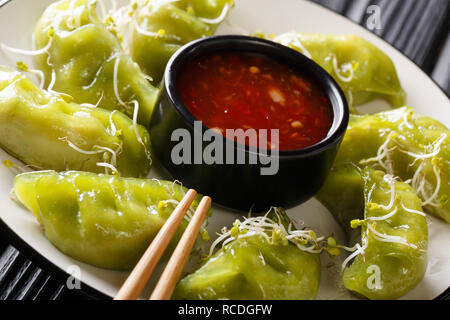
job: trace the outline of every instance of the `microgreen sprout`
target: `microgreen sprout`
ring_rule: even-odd
[[[424,206],[429,205],[434,206],[438,206],[441,204],[433,202],[434,200],[437,196],[439,192],[440,188],[441,181],[440,176],[440,169],[437,164],[437,162],[433,161],[436,158],[433,158],[432,162],[434,175],[435,173],[436,185],[434,191],[431,196],[427,197],[425,190],[421,187],[419,187],[419,190],[424,200],[422,204]],[[425,181],[425,177],[424,179],[421,181]]]
[[[390,218],[396,214],[397,212],[397,207],[395,207],[394,210],[393,210],[387,214],[379,217],[375,217],[373,216],[366,219],[368,221],[379,221],[386,220]]]
[[[116,55],[115,59],[113,77],[113,87],[115,96],[120,105],[124,107],[125,111],[126,109],[128,113],[130,110],[129,106],[121,99],[118,88],[118,71],[121,55],[120,53]]]
[[[15,48],[9,46],[3,43],[0,43],[0,48],[1,48],[5,51],[7,51],[18,54],[24,55],[35,56],[47,53],[52,44],[54,37],[54,31],[53,27],[50,27],[47,34],[49,38],[47,45],[42,48],[38,50],[27,50]]]
[[[368,223],[367,226],[368,230],[373,233],[373,237],[377,240],[383,242],[397,243],[405,245],[418,250],[423,251],[425,250],[420,249],[415,245],[408,242],[405,238],[398,236],[389,235],[382,233],[378,232],[375,228],[375,223],[372,224]]]
[[[108,174],[108,169],[110,170],[112,175],[119,175],[119,173],[115,167],[109,163],[105,162],[97,162],[96,165],[101,167],[105,167],[105,174]]]
[[[45,80],[45,76],[43,72],[41,70],[29,68],[28,64],[27,66],[23,61],[18,61],[16,64],[16,68],[20,71],[30,73],[36,75],[39,79],[39,88],[42,89],[44,88]]]
[[[430,152],[426,153],[415,153],[407,151],[396,145],[391,148],[387,148],[389,143],[399,136],[398,132],[392,131],[387,137],[385,142],[379,147],[376,157],[371,158],[360,161],[360,164],[367,164],[375,162],[377,163],[390,174],[394,174],[390,153],[397,148],[399,152],[406,154],[414,159],[408,166],[413,166],[417,161],[421,161],[414,173],[413,178],[405,181],[410,184],[422,200],[424,206],[428,205],[438,207],[442,204],[436,200],[438,196],[441,184],[439,161],[438,155],[441,151],[441,147],[448,135],[444,133],[435,141],[427,146],[423,146],[421,147]],[[426,164],[431,164],[435,178],[435,185],[433,186],[422,172]],[[428,191],[432,188],[433,192]]]
[[[138,141],[143,147],[148,160],[149,160],[151,164],[152,159],[150,153],[143,141],[139,133],[137,125],[137,120],[139,109],[139,104],[137,100],[133,100],[129,103],[134,104],[132,122],[133,120],[133,127]],[[121,99],[118,88],[118,71],[120,60],[121,55],[119,54],[116,58],[114,66],[113,85],[116,98],[121,105],[130,113],[130,107]],[[111,117],[110,119],[110,124],[111,123]]]
[[[389,194],[390,192],[390,198],[389,203],[387,206],[378,204],[369,204],[372,206],[378,206],[384,209],[385,210],[389,210],[393,207],[395,199],[395,180],[394,176],[389,174],[385,174],[383,178],[384,181],[389,184],[390,189]]]
[[[342,64],[339,68],[337,58],[335,54],[333,54],[332,57],[332,61],[334,73],[335,73],[339,80],[346,83],[351,82],[354,77],[354,69],[356,69],[356,67],[354,67],[353,63],[348,63]],[[341,73],[345,72],[349,75],[346,77]]]
[[[392,175],[393,174],[392,161],[391,163],[390,152],[391,152],[397,148],[397,146],[391,147],[393,148],[388,148],[388,143],[389,145],[390,141],[398,137],[398,133],[394,131],[393,131],[388,134],[388,135],[385,142],[380,146],[377,152],[377,156],[372,158],[365,159],[360,161],[360,164],[364,165],[369,163],[376,162],[388,173]]]
[[[414,160],[412,164],[410,164],[410,167],[414,165],[416,161],[425,159],[432,158],[439,154],[442,143],[444,142],[447,137],[447,133],[443,133],[441,136],[428,147],[426,148],[430,148],[433,150],[429,153],[421,154],[413,153],[408,151],[400,150],[402,152],[414,158]]]
[[[135,28],[138,33],[143,35],[145,36],[159,38],[164,38],[173,40],[177,41],[181,41],[182,40],[179,36],[171,34],[168,34],[164,29],[160,29],[156,32],[154,32],[146,30],[141,26],[137,23],[135,23]]]
[[[327,244],[325,248],[325,249],[331,257],[339,256],[341,252],[337,240],[333,237],[331,236],[327,238]]]
[[[192,6],[189,6],[187,9],[187,13],[191,15],[195,16],[195,11]]]
[[[136,11],[143,6],[142,1],[138,2],[134,1],[130,3],[130,4],[117,9],[117,6],[115,6],[110,10],[108,14],[104,14],[104,22],[107,27],[123,44],[126,49],[129,45],[128,38],[131,30],[132,20],[135,19],[135,15]]]
[[[118,26],[115,22],[114,18],[110,15],[107,15],[105,20],[104,23],[106,27],[107,30],[117,37],[120,37],[120,31]]]
[[[289,32],[280,35],[273,38],[273,42],[274,41],[286,46],[290,46],[294,47],[299,50],[306,56],[310,59],[312,59],[312,55],[309,52],[304,46],[301,42],[301,38],[302,38],[301,34],[294,32]]]
[[[48,92],[50,93],[58,96],[65,100],[66,102],[70,102],[74,100],[74,99],[71,95],[53,90],[53,88],[56,82],[56,72],[54,68],[52,68],[51,79],[51,80],[47,89]],[[50,63],[49,66],[51,66]]]
[[[325,249],[331,257],[339,256],[341,252],[341,250],[339,248],[335,247],[326,247],[326,249]]]
[[[143,141],[139,133],[137,125],[137,119],[138,115],[139,105],[138,101],[134,100],[130,102],[134,104],[133,115],[133,119],[132,117],[134,131],[138,141],[143,147],[148,160],[149,160],[151,164],[152,160],[152,159],[149,151]]]
[[[27,66],[24,62],[20,61],[18,61],[16,64],[17,69],[21,71],[28,72],[29,70],[28,64]]]
[[[350,223],[351,228],[355,229],[356,228],[361,227],[365,230],[362,234],[362,246],[358,244],[351,248],[340,245],[336,246],[352,253],[344,261],[342,265],[342,272],[349,262],[360,254],[364,257],[365,249],[367,248],[369,239],[369,234],[372,234],[372,238],[378,241],[402,244],[417,250],[424,251],[415,245],[410,243],[403,237],[385,234],[376,230],[376,223],[388,220],[398,213],[398,195],[395,194],[395,179],[392,175],[386,174],[383,178],[384,182],[390,186],[389,192],[390,194],[390,199],[388,205],[381,204],[372,202],[371,198],[375,185],[373,185],[367,197],[366,216],[370,211],[379,210],[389,211],[386,215],[376,216],[372,215],[363,220],[357,219],[352,220]],[[421,215],[422,216],[426,216],[423,212],[405,207],[404,204],[401,204],[402,209],[407,212]]]
[[[71,30],[79,28],[81,25],[81,18],[79,13],[78,15],[75,9],[76,2],[75,1],[71,1],[68,10],[69,13],[70,11],[70,15],[67,17],[66,22],[66,26]],[[90,9],[90,4],[88,4],[88,5]]]
[[[376,157],[371,158],[360,161],[360,164],[365,165],[373,162],[377,163],[390,174],[393,175],[394,171],[391,159],[391,152],[397,149],[399,151],[413,158],[413,162],[409,164],[410,167],[414,166],[417,161],[421,161],[421,162],[416,169],[412,178],[405,181],[407,183],[411,185],[423,202],[424,206],[428,205],[438,207],[442,205],[440,201],[437,199],[441,184],[439,161],[438,155],[441,151],[441,147],[448,135],[444,133],[435,141],[427,146],[420,145],[418,146],[430,152],[416,153],[405,150],[398,145],[388,148],[389,143],[399,136],[398,132],[393,131],[390,132],[385,141],[379,148]],[[423,174],[423,169],[430,164],[431,164],[435,178],[435,184],[430,183],[425,174]],[[408,121],[408,117],[410,117],[412,112],[408,112],[403,117],[403,121],[401,126],[405,126],[411,129],[412,125]]]
[[[411,209],[410,209],[406,207],[402,204],[402,206],[403,210],[408,211],[406,212],[418,214],[422,216],[426,217],[425,213],[422,212],[417,210]]]
[[[99,99],[95,105],[88,103],[81,103],[80,106],[84,107],[97,108],[102,100],[104,95],[104,91],[102,91],[102,93]],[[116,111],[115,109],[114,111]]]
[[[56,92],[52,90],[54,89],[53,88],[56,81],[56,73],[55,69],[52,69],[51,78],[51,80],[47,89],[48,92]]]
[[[410,110],[404,114],[403,117],[403,121],[399,126],[399,127],[402,131],[403,127],[404,126],[405,126],[409,129],[413,129],[413,125],[409,122],[409,118],[410,118],[413,112],[414,111]]]
[[[226,248],[227,244],[237,239],[241,239],[256,236],[262,236],[266,241],[272,245],[280,245],[285,246],[289,244],[295,245],[299,249],[306,252],[315,253],[319,253],[327,248],[325,237],[318,237],[314,231],[310,230],[297,230],[291,221],[287,228],[281,222],[278,208],[273,207],[264,216],[250,217],[244,217],[243,221],[237,220],[233,223],[233,227],[229,230],[224,227],[218,235],[219,236],[212,244],[210,249],[209,256],[213,254],[216,247],[221,243],[223,248]],[[272,212],[279,218],[277,222],[267,216]],[[332,250],[328,253],[337,255],[337,250]]]
[[[147,81],[152,82],[153,82],[154,79],[150,76],[145,74],[144,73],[144,77]]]
[[[228,13],[231,8],[231,4],[230,6],[229,3],[225,3],[225,4],[222,11],[217,18],[213,19],[198,17],[198,19],[205,23],[210,24],[218,24],[225,20],[226,17]],[[192,9],[191,6],[190,8]],[[189,8],[188,9],[189,11]]]
[[[28,171],[30,171],[25,168],[17,165],[13,162],[9,160],[6,159],[2,161],[3,165],[15,175],[23,173]]]
[[[117,129],[112,118],[116,111],[118,110],[114,110],[110,113],[109,120],[109,125],[108,129],[107,129],[112,136],[115,136],[120,138],[122,135],[122,131]]]
[[[116,168],[117,162],[116,164],[117,157],[122,151],[122,145],[118,143],[116,151],[107,147],[95,145],[91,148],[94,150],[84,150],[78,147],[70,141],[69,141],[67,137],[58,138],[58,139],[67,143],[69,147],[80,153],[87,155],[98,155],[102,154],[103,163],[102,161],[97,162],[96,165],[105,168],[105,174],[108,174],[108,168],[113,175],[119,175],[119,171]]]
[[[160,201],[158,204],[158,209],[166,208],[170,204],[175,208],[180,202],[174,198],[176,195],[175,186],[179,186],[180,191],[183,196],[185,195],[185,191],[181,182],[177,180],[173,181],[171,189],[164,185],[157,179],[152,179],[160,185],[166,190],[167,196],[170,199]],[[210,239],[209,234],[206,229],[207,222],[206,218],[201,227],[200,231],[200,235],[203,241],[209,241]],[[184,218],[187,222],[191,221],[194,214],[195,213],[192,205],[191,205],[185,215]]]
[[[366,221],[364,220],[357,219],[353,219],[350,224],[351,228],[353,228],[354,229],[364,225],[366,225]]]
[[[408,242],[405,238],[398,236],[389,235],[381,233],[376,230],[376,223],[380,221],[384,221],[390,218],[396,214],[398,210],[396,206],[394,210],[387,214],[382,216],[370,216],[363,220],[357,219],[351,220],[350,224],[351,228],[355,229],[359,227],[366,228],[362,236],[362,246],[358,243],[353,247],[351,248],[339,245],[335,245],[337,247],[353,253],[346,258],[342,264],[341,270],[343,271],[349,262],[353,259],[360,255],[364,256],[365,250],[367,248],[369,239],[369,235],[371,232],[373,239],[381,242],[385,242],[396,243],[408,246],[412,248],[421,251],[425,251],[419,248],[415,245]],[[406,211],[412,213],[419,214],[424,216],[423,212],[406,208],[402,203],[402,208]],[[385,207],[376,203],[376,206],[372,206],[372,209],[385,208]]]
[[[355,246],[351,248],[346,247],[342,246],[341,247],[347,251],[353,252],[343,261],[343,262],[341,266],[341,272],[343,272],[349,262],[355,258],[359,255],[363,256],[364,258],[365,249],[367,248],[368,244],[368,237],[367,232],[363,237],[363,246],[361,246],[358,242]]]

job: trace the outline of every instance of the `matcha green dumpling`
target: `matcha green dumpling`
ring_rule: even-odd
[[[321,250],[319,242],[324,239],[316,238],[315,233],[310,230],[293,230],[293,225],[282,208],[276,208],[267,216],[248,218],[241,222],[237,219],[231,229],[220,236],[212,245],[211,254],[217,244],[223,241],[222,247],[214,254],[209,256],[205,263],[196,271],[182,279],[175,290],[173,299],[181,299],[209,300],[216,299],[276,299],[283,300],[314,299],[320,283],[321,269],[319,254]]]
[[[330,211],[346,232],[349,239],[349,246],[338,246],[350,252],[349,256],[342,262],[343,274],[342,280],[345,287],[353,292],[371,299],[396,299],[406,294],[422,280],[427,267],[427,256],[428,230],[426,218],[421,207],[421,201],[415,193],[412,187],[407,184],[394,179],[391,175],[369,168],[361,169],[353,165],[345,165],[334,168],[317,197]]]
[[[354,115],[350,117],[349,125],[335,161],[335,165],[353,163],[382,170],[410,184],[421,199],[425,211],[450,222],[450,130],[437,120],[417,113],[411,107],[404,107],[371,115]]]
[[[7,67],[0,66],[0,146],[6,151],[33,169],[50,169],[58,171],[71,170],[81,170],[99,173],[110,173],[130,177],[146,177],[151,165],[149,133],[144,127],[134,124],[132,120],[119,111],[111,111],[66,101],[59,95],[39,88],[20,72],[11,69]]]
[[[115,176],[75,171],[57,173],[53,171],[38,171],[17,175],[14,181],[14,194],[20,203],[33,213],[40,222],[49,241],[62,252],[80,261],[104,268],[121,270],[132,268],[144,252],[184,195],[187,189],[173,182],[143,179],[125,178]],[[172,240],[170,249],[177,243],[188,223],[184,219]],[[202,196],[197,196],[186,217],[191,217]]]
[[[124,12],[126,16],[132,15],[130,19],[120,17],[126,21],[122,29],[125,48],[129,47],[131,57],[137,62],[144,72],[153,79],[152,83],[157,84],[162,78],[165,67],[171,56],[182,46],[191,41],[207,36],[211,36],[219,25],[226,17],[235,0],[168,0],[166,1],[140,1],[131,4],[129,9]]]
[[[335,79],[346,95],[350,106],[362,104],[378,98],[385,99],[395,107],[403,106],[406,100],[406,95],[400,84],[395,67],[391,59],[381,50],[369,42],[355,35],[338,35],[310,34],[295,32],[288,32],[271,38],[272,40],[301,52],[309,58],[313,60],[323,68]]]
[[[159,89],[152,86],[138,66],[123,50],[117,35],[117,28],[112,21],[102,22],[96,14],[96,1],[88,0],[61,0],[52,4],[46,9],[35,27],[34,36],[34,44],[37,50],[47,48],[44,53],[36,56],[37,67],[45,72],[46,83],[52,90],[70,95],[77,103],[89,103],[110,110],[120,110],[144,126],[149,124],[151,115],[159,94]]]

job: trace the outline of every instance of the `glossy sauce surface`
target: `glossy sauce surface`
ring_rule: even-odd
[[[177,89],[181,99],[189,111],[199,120],[208,127],[224,134],[226,129],[279,129],[279,145],[270,142],[266,143],[268,149],[289,150],[301,149],[319,142],[325,138],[331,126],[333,119],[333,113],[331,105],[322,89],[307,77],[292,69],[288,66],[263,56],[238,53],[234,52],[221,52],[210,55],[202,56],[191,61],[185,65],[177,80]]]

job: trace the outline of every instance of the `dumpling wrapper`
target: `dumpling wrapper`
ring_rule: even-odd
[[[187,189],[170,181],[163,181],[143,179],[123,178],[115,176],[75,171],[57,173],[53,171],[39,171],[16,175],[13,191],[18,200],[38,218],[49,241],[62,252],[77,260],[103,268],[121,270],[132,269],[176,206],[173,201],[180,201]],[[187,225],[187,221],[183,220],[169,246],[169,251],[175,246]],[[191,207],[195,209],[200,201],[201,196],[197,196]]]
[[[222,299],[269,300],[307,300],[315,298],[320,284],[321,268],[319,253],[306,252],[291,243],[278,243],[273,240],[273,233],[270,241],[258,234],[245,237],[239,237],[226,244],[207,260],[198,270],[181,280],[174,291],[173,299],[203,300]],[[279,209],[279,224],[289,222],[291,221],[280,207]]]
[[[337,82],[347,97],[350,106],[360,105],[375,99],[385,99],[394,107],[404,106],[406,99],[406,93],[402,88],[393,62],[384,52],[369,42],[355,35],[341,35],[311,34],[296,32],[289,32],[270,38],[281,44],[286,45],[302,53],[312,59],[329,73]]]
[[[79,103],[89,103],[110,110],[121,110],[133,119],[135,104],[135,100],[138,104],[137,122],[145,126],[149,125],[152,112],[160,93],[160,89],[152,86],[135,62],[122,50],[120,42],[116,35],[114,25],[105,25],[96,14],[96,2],[91,0],[62,0],[51,4],[44,12],[37,24],[34,31],[34,42],[36,49],[45,48],[51,40],[47,53],[36,56],[36,63],[39,68],[44,71],[47,85],[52,81],[52,73],[54,73],[54,80],[53,90],[70,95]]]
[[[152,78],[154,84],[159,83],[162,78],[166,65],[172,55],[181,47],[191,41],[207,36],[211,36],[230,10],[234,3],[234,0],[178,0],[176,1],[165,1],[160,3],[156,3],[151,1],[138,7],[135,11],[132,24],[131,36],[129,41],[124,41],[124,46],[130,48],[130,56],[137,62],[144,72]],[[125,34],[124,39],[129,38]]]
[[[58,171],[69,170],[81,170],[99,173],[111,172],[115,169],[97,165],[97,163],[104,163],[113,164],[119,175],[131,177],[146,177],[152,164],[149,159],[150,143],[149,132],[143,127],[137,124],[135,132],[133,123],[127,116],[117,111],[112,112],[98,108],[89,107],[67,102],[58,95],[42,90],[21,73],[0,65],[0,146],[8,152],[29,166],[36,169],[50,169]],[[138,141],[136,130],[142,143]]]
[[[437,120],[418,114],[411,107],[404,107],[371,115],[354,115],[350,117],[349,125],[335,161],[335,165],[350,163],[360,164],[364,166],[368,165],[399,177],[404,181],[409,181],[422,200],[425,211],[450,222],[450,130]]]
[[[345,287],[353,292],[374,300],[396,299],[404,295],[412,289],[423,279],[427,266],[427,258],[428,230],[426,218],[421,208],[421,202],[409,184],[394,180],[392,176],[370,168],[361,169],[351,164],[333,168],[324,186],[319,193],[317,197],[329,210],[346,232],[349,239],[349,246],[360,245],[361,251],[354,253],[357,257],[352,261],[348,260],[348,267],[344,270],[342,279]]]

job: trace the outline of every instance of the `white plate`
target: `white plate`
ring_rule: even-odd
[[[434,83],[431,79],[406,57],[382,40],[351,21],[313,3],[300,0],[236,0],[236,5],[223,25],[218,30],[219,34],[261,31],[269,33],[280,33],[294,30],[313,33],[354,33],[375,44],[391,57],[395,64],[403,87],[408,95],[408,104],[421,113],[435,118],[450,126],[450,107],[448,98]],[[0,216],[3,221],[33,248],[62,269],[68,271],[74,265],[79,265],[81,281],[113,297],[126,277],[127,273],[104,270],[76,261],[61,253],[46,239],[34,217],[28,212],[10,200],[9,195],[13,182],[13,174],[4,167],[0,165]],[[450,283],[450,226],[432,217],[429,229],[429,261],[427,273],[419,285],[402,298],[406,299],[431,299],[436,297],[449,287]],[[52,0],[13,0],[0,8],[0,41],[15,47],[31,48],[31,35],[35,24],[42,12]],[[300,206],[288,210],[288,215],[297,220],[302,220],[321,234],[326,235],[334,233],[340,241],[344,241],[344,235],[328,211],[317,200],[313,199]],[[329,269],[324,268],[318,299],[354,299],[354,297],[339,286],[339,277],[333,268]],[[213,216],[210,220],[209,229],[211,236],[223,226],[231,224],[237,216],[220,208],[215,208]],[[0,63],[13,66],[18,59],[31,63],[26,57],[16,57],[0,53]],[[8,159],[18,162],[0,149],[0,160]],[[151,177],[160,175],[152,168]],[[105,1],[107,5],[111,2]]]

